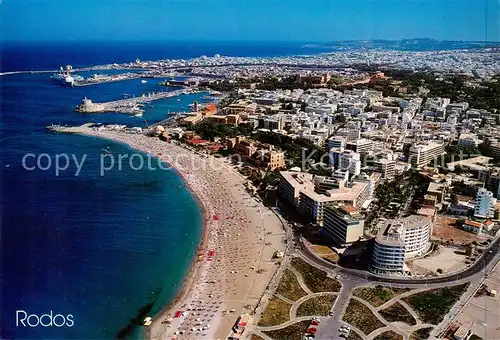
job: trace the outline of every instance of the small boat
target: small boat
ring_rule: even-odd
[[[141,117],[144,115],[142,113],[138,113],[133,116],[135,117]]]
[[[153,321],[151,317],[149,317],[149,316],[145,318],[143,322],[143,325],[147,327],[151,325]]]
[[[146,82],[147,84],[147,80],[141,80],[141,83],[145,84]]]

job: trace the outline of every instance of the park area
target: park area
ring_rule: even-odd
[[[332,278],[327,277],[327,273],[326,272],[311,265],[299,258],[294,258],[291,262],[292,267],[296,269],[299,272],[307,286],[309,287],[312,292],[339,292],[341,287],[340,282]]]
[[[425,323],[437,325],[442,321],[444,317],[467,289],[469,284],[465,284],[434,289],[414,294],[404,298],[403,299],[412,309],[416,311],[421,321]]]
[[[311,249],[317,256],[322,258],[330,262],[334,263],[338,263],[339,257],[339,255],[330,248],[326,246],[322,245],[310,245]]]
[[[354,326],[367,335],[379,328],[385,327],[385,324],[380,321],[364,304],[356,300],[351,299],[347,307],[343,316],[343,321],[344,321]]]
[[[299,258],[293,258],[287,266],[286,264],[276,289],[271,297],[258,317],[259,320],[256,329],[276,340],[283,339],[301,339],[307,326],[304,322],[300,322],[305,317],[313,317],[328,316],[335,302],[341,287],[340,282],[333,278],[328,277],[327,273],[313,266]]]
[[[354,290],[353,295],[362,299],[370,303],[375,307],[380,306],[386,302],[399,295],[410,291],[410,288],[401,288],[391,287],[378,285],[374,287],[364,287],[358,288]]]

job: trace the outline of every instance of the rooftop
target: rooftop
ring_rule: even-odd
[[[380,228],[376,237],[376,242],[386,245],[393,246],[405,246],[404,239],[403,239],[405,231],[409,229],[422,228],[427,226],[432,221],[429,217],[418,215],[412,215],[407,217],[398,219],[394,219],[386,220],[381,228]]]
[[[485,165],[489,163],[492,158],[491,157],[481,156],[477,156],[479,157],[468,158],[470,159],[460,160],[455,162],[447,163],[447,167],[449,168],[453,168],[457,166],[463,166],[469,168],[469,169],[480,170],[486,169]]]
[[[297,190],[317,202],[351,201],[356,200],[368,184],[361,182],[354,182],[351,187],[340,187],[342,188],[328,190],[325,194],[320,194],[315,191],[315,187],[312,175],[308,174],[286,171],[279,172],[285,180]]]

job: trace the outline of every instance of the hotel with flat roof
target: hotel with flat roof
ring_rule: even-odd
[[[329,178],[326,180],[313,180],[313,176],[301,172],[287,171],[282,171],[280,174],[280,183],[278,187],[280,194],[288,201],[297,207],[300,212],[309,218],[315,223],[321,226],[323,223],[324,210],[327,206],[331,206],[336,203],[341,204],[348,204],[358,208],[362,207],[365,202],[370,198],[371,190],[371,185],[367,182],[356,181],[346,186],[343,181],[337,181],[338,185],[335,185],[335,181]]]
[[[358,209],[350,205],[338,205],[327,207],[324,212],[322,234],[339,246],[346,246],[355,242],[363,237],[364,229],[364,216],[360,214]]]

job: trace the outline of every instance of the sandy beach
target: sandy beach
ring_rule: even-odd
[[[133,148],[156,156],[175,168],[184,179],[186,184],[199,201],[204,213],[204,226],[203,237],[189,274],[184,283],[183,288],[175,300],[161,313],[155,316],[153,324],[148,329],[149,339],[226,339],[231,333],[231,329],[239,316],[246,313],[252,314],[280,264],[272,258],[275,252],[285,250],[285,233],[281,223],[274,213],[247,192],[244,184],[246,180],[224,159],[198,153],[173,143],[168,143],[154,137],[147,137],[141,134],[131,134],[120,131],[96,130],[87,127],[77,132],[85,135],[108,139],[127,144]]]

